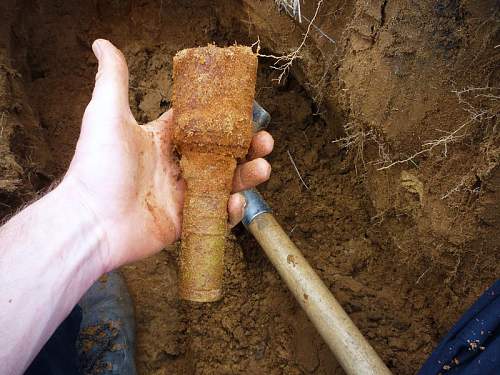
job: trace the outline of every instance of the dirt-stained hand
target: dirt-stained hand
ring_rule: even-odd
[[[73,159],[65,178],[66,184],[74,190],[75,196],[94,214],[106,236],[108,245],[103,258],[108,270],[152,254],[179,238],[181,231],[181,217],[185,188],[183,180],[179,176],[178,164],[174,161],[171,139],[172,111],[168,111],[149,124],[139,126],[130,111],[128,93],[128,69],[123,54],[107,40],[96,40],[92,48],[99,62],[94,91],[83,118],[81,132]],[[252,141],[247,162],[238,166],[235,175],[233,187],[234,193],[257,185],[267,180],[270,174],[270,166],[262,157],[270,153],[273,147],[273,138],[263,131],[256,134]],[[240,194],[232,194],[228,206],[230,224],[234,225],[242,219],[244,201]]]

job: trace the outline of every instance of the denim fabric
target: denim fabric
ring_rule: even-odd
[[[450,375],[479,375],[500,374],[500,280],[497,280],[469,309],[454,326],[433,352],[420,370],[418,375],[433,375],[437,374]]]

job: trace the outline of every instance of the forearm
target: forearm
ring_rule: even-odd
[[[100,230],[93,214],[73,192],[69,182],[63,182],[54,190],[16,215],[0,229],[0,360],[3,374],[17,374],[23,372],[60,323],[68,314],[84,293],[105,270],[105,265],[102,259],[106,244],[105,236]]]

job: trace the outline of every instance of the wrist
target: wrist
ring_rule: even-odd
[[[107,269],[106,254],[107,249],[105,235],[91,210],[87,207],[70,181],[65,179],[53,190],[21,211],[0,228],[1,257],[0,262],[0,288],[2,296],[0,300],[0,347],[0,361],[8,372],[22,372],[48,338],[89,288]],[[4,364],[6,358],[17,358]]]
[[[56,188],[49,193],[49,195],[54,195],[56,200],[61,203],[57,206],[64,212],[70,213],[71,217],[71,225],[77,228],[86,228],[92,246],[85,247],[85,251],[89,252],[89,260],[98,272],[98,277],[103,274],[112,270],[109,254],[109,242],[104,226],[78,180],[71,175],[66,175]]]

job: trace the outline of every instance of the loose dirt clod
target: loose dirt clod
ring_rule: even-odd
[[[249,47],[237,46],[221,48],[210,45],[206,47],[182,50],[174,56],[173,73],[173,96],[175,119],[174,140],[182,155],[181,166],[187,186],[183,215],[182,243],[180,259],[180,276],[179,295],[184,299],[200,302],[216,301],[222,297],[222,288],[224,245],[227,232],[227,213],[226,209],[237,159],[244,157],[248,150],[252,134],[251,119],[257,69],[257,57]]]

